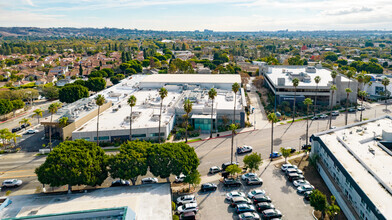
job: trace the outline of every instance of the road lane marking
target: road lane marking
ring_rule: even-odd
[[[6,171],[0,171],[0,173],[1,175],[9,173],[19,172],[32,171],[36,171],[33,169],[29,169],[27,170],[20,170]]]
[[[30,177],[34,177],[37,175],[33,174],[35,175],[30,175],[16,176],[1,177],[0,178],[1,179],[12,179],[19,178]]]

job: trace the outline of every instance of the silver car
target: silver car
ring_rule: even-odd
[[[2,187],[17,187],[22,185],[22,180],[14,179],[6,179],[8,180],[4,180],[2,184]]]

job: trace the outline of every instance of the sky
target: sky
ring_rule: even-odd
[[[0,26],[7,27],[15,26],[20,27],[75,27],[118,28],[150,30],[189,31],[209,29],[216,31],[274,31],[287,29],[291,31],[300,30],[392,30],[392,7],[391,0],[0,0]]]

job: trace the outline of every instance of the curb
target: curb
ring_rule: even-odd
[[[228,135],[218,136],[220,137],[207,138],[200,140],[191,142],[187,142],[186,144],[195,143],[203,141],[211,140],[219,138],[223,138],[225,137],[232,136],[232,134],[226,134]],[[246,131],[240,132],[236,133],[239,134],[250,132],[259,130],[260,129],[255,129],[253,130]]]
[[[2,124],[8,122],[21,116],[23,116],[29,113],[30,112],[23,112],[25,113],[16,116],[12,118],[8,119],[4,121],[1,121],[0,124]]]

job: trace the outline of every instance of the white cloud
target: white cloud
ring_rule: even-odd
[[[24,0],[26,3],[27,4],[31,6],[34,6],[34,2],[33,4],[32,0]]]

